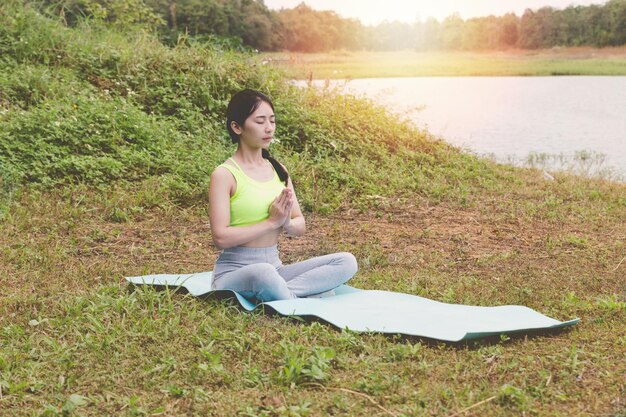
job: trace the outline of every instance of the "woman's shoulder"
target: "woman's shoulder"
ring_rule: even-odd
[[[232,176],[237,174],[234,166],[226,161],[225,161],[214,168],[211,174],[211,178],[224,179],[228,179],[234,177]]]
[[[214,172],[219,169],[218,168],[223,171],[228,169],[229,168],[235,168],[237,167],[233,161],[230,159],[233,159],[229,157],[220,164],[215,167],[214,170]]]

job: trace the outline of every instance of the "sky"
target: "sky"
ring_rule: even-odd
[[[419,18],[423,21],[429,17],[433,17],[440,21],[455,12],[459,13],[461,18],[466,19],[473,17],[493,15],[499,16],[511,12],[520,17],[527,8],[535,10],[545,6],[549,6],[559,9],[563,9],[570,5],[586,5],[595,4],[602,5],[606,1],[565,0],[427,0],[305,0],[306,4],[316,10],[333,10],[339,15],[345,18],[356,18],[366,25],[375,25],[385,20],[390,21],[397,20],[410,23],[415,21]],[[271,9],[292,8],[300,4],[303,0],[264,0],[265,5]]]

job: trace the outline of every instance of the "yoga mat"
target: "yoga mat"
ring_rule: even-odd
[[[444,303],[409,294],[378,290],[364,290],[345,285],[335,288],[335,295],[318,298],[300,298],[293,300],[280,300],[256,304],[235,291],[211,289],[212,271],[192,274],[162,274],[126,277],[127,281],[135,285],[150,285],[174,287],[184,287],[193,297],[205,296],[211,293],[234,296],[245,310],[251,311],[262,305],[269,306],[280,314],[287,316],[315,316],[339,328],[359,332],[376,332],[417,336],[453,342],[490,336],[523,332],[545,329],[555,329],[573,325],[579,322],[579,318],[562,322],[539,313],[527,307],[511,305],[487,307]]]

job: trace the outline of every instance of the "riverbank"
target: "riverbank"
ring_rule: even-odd
[[[550,172],[564,170],[584,176],[596,176],[619,181],[626,181],[626,143],[623,139],[626,123],[623,116],[626,112],[626,76],[535,76],[429,77],[418,77],[368,78],[333,80],[293,80],[294,84],[303,87],[308,86],[364,96],[411,121],[447,142],[479,155],[484,155],[499,162],[541,168]]]
[[[443,76],[511,76],[515,75],[532,76],[559,75],[626,75],[626,47],[604,48],[576,47],[578,48],[557,48],[537,50],[522,50],[471,52],[425,52],[405,51],[383,52],[362,52],[340,51],[325,53],[262,53],[261,57],[268,63],[286,70],[289,77],[297,79],[332,79],[388,77]]]

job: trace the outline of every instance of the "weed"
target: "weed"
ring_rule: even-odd
[[[271,417],[275,416],[280,417],[305,417],[310,415],[312,411],[310,407],[311,403],[307,401],[303,401],[298,404],[286,406],[287,405],[273,406],[275,405],[252,406],[248,406],[243,410],[238,411],[237,415],[244,417]]]
[[[596,297],[596,305],[601,308],[610,312],[620,312],[618,311],[626,312],[626,301],[620,300],[618,294],[610,294],[612,295],[601,297]]]
[[[387,351],[386,358],[389,362],[397,362],[414,359],[418,359],[420,353],[422,349],[422,346],[419,342],[415,344],[408,343],[404,344],[398,344],[393,346]]]
[[[498,393],[496,401],[501,405],[510,408],[516,409],[522,411],[527,410],[529,403],[529,399],[526,393],[521,389],[509,384],[504,384],[506,385],[501,386]]]
[[[286,342],[280,343],[283,351],[283,360],[284,364],[280,369],[276,375],[279,382],[292,388],[299,384],[309,381],[324,381],[329,377],[328,372],[331,367],[332,362],[336,355],[332,348],[322,347],[314,347],[308,355],[304,346],[298,345],[293,345]]]

